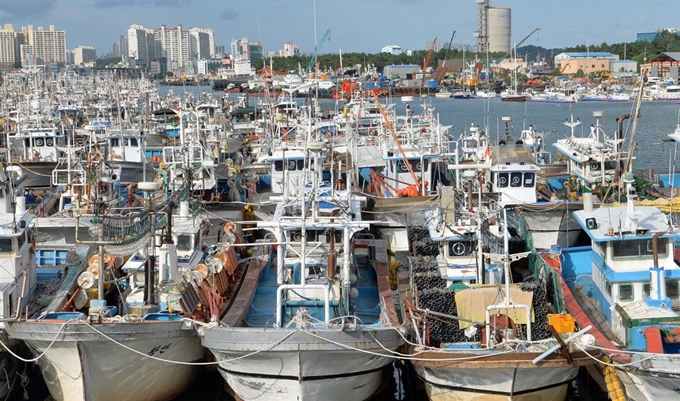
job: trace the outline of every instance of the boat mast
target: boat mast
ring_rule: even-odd
[[[635,139],[638,123],[641,116],[640,111],[642,100],[642,91],[645,84],[647,80],[647,69],[641,69],[641,76],[639,82],[639,87],[638,97],[635,104],[635,110],[633,115],[632,124],[627,157],[624,173],[627,172],[632,171],[632,161],[633,149],[635,145]]]

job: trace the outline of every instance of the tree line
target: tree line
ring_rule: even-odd
[[[680,35],[663,29],[651,42],[634,42],[611,44],[603,43],[599,45],[580,44],[575,46],[558,49],[547,49],[531,45],[523,47],[517,49],[517,55],[529,61],[542,60],[549,64],[553,62],[552,58],[561,52],[608,52],[618,55],[622,59],[635,60],[639,65],[649,61],[659,54],[665,52],[680,52]],[[355,52],[342,54],[342,67],[346,70],[358,65],[365,66],[374,66],[379,72],[388,65],[410,64],[423,66],[428,53],[428,49],[420,49],[408,53],[392,54],[384,52],[374,53]],[[253,66],[258,70],[265,68],[271,68],[276,71],[306,70],[312,58],[311,54],[286,57],[274,57],[253,62]],[[339,54],[317,54],[316,67],[320,72],[336,72],[340,70],[341,59]],[[461,49],[442,49],[432,52],[428,65],[435,68],[440,60],[449,59],[463,59],[463,54]],[[467,60],[477,59],[494,61],[506,55],[502,53],[484,53],[466,52],[465,56]],[[97,67],[101,68],[112,63],[119,62],[118,58],[98,60]]]

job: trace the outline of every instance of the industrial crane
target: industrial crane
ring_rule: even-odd
[[[530,37],[536,32],[540,30],[542,28],[538,27],[537,27],[525,37],[518,43],[514,45],[514,47],[515,49],[525,42]],[[501,61],[503,60],[512,54],[512,48],[511,51],[507,53],[500,59]]]
[[[316,62],[318,54],[326,40],[330,40],[329,38],[331,30],[329,29],[328,29],[315,48],[314,54],[313,54],[311,59],[305,70],[305,74],[309,73]]]
[[[431,57],[433,53],[437,38],[435,37],[428,51],[425,59],[424,62],[422,70],[423,76],[423,82],[428,71],[427,70]]]
[[[437,83],[440,84],[444,77],[447,71],[445,65],[448,58],[448,54],[450,50],[452,43],[453,40],[456,33],[456,30],[454,30],[451,37],[446,50],[444,59],[441,67],[438,68],[436,76],[437,76]]]

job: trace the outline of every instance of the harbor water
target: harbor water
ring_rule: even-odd
[[[623,124],[624,134],[627,138],[632,130],[635,102],[601,102],[587,101],[572,103],[528,102],[504,102],[498,97],[490,99],[462,99],[429,97],[415,98],[407,103],[396,96],[387,100],[395,104],[394,108],[398,114],[403,114],[407,104],[416,115],[421,111],[420,102],[426,102],[432,105],[442,124],[451,126],[452,140],[456,138],[473,124],[483,127],[492,139],[503,139],[505,127],[504,117],[509,117],[509,133],[513,139],[517,139],[522,129],[527,129],[531,124],[537,132],[546,133],[545,140],[547,150],[553,151],[552,143],[558,139],[566,137],[570,134],[570,129],[563,123],[569,119],[579,120],[583,123],[577,127],[576,136],[589,136],[590,126],[598,123],[592,112],[599,111],[604,112],[599,122],[602,129],[612,140],[617,130],[617,118],[623,115],[631,115]],[[633,148],[634,161],[632,165],[635,172],[660,171],[667,171],[677,166],[674,156],[674,143],[661,141],[664,133],[673,132],[680,119],[680,105],[674,101],[643,101],[641,105]],[[169,90],[180,96],[190,94],[196,98],[207,91],[217,98],[222,96],[221,92],[213,91],[208,87],[194,87],[178,88],[158,87],[162,97]],[[345,101],[339,100],[322,99],[318,102],[324,112],[341,113]],[[251,105],[266,103],[264,98],[254,97],[249,99]],[[310,100],[300,98],[298,102],[303,103]],[[627,139],[624,147],[630,146]],[[237,94],[228,95],[235,98]]]

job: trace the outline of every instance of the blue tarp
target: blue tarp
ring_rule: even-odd
[[[370,183],[371,181],[370,173],[371,169],[372,168],[360,168],[359,171],[360,176],[364,178],[366,181]]]

